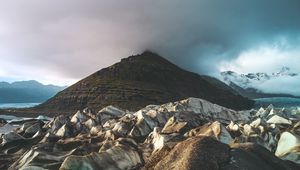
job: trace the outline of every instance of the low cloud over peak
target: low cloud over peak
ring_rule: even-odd
[[[16,79],[37,79],[43,82],[57,84],[69,84],[97,70],[110,65],[129,55],[140,53],[146,49],[156,52],[184,68],[202,74],[216,75],[222,69],[233,68],[241,72],[274,70],[279,64],[288,66],[298,71],[295,63],[300,63],[300,33],[299,28],[300,2],[296,0],[277,1],[267,0],[240,1],[236,0],[221,1],[213,0],[189,0],[184,2],[179,0],[151,1],[140,1],[136,0],[122,1],[111,0],[107,1],[101,1],[65,0],[58,2],[47,0],[43,1],[31,0],[20,2],[15,0],[9,1],[0,0],[0,77],[12,77]]]

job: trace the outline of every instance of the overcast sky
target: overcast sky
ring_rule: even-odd
[[[47,84],[69,85],[82,78],[102,68],[110,65],[129,55],[140,53],[147,49],[158,53],[184,68],[201,74],[218,75],[218,72],[230,69],[239,73],[256,72],[273,72],[284,66],[290,67],[293,72],[300,72],[300,0],[250,0],[246,1],[236,0],[163,0],[156,1],[128,0],[124,1],[116,0],[30,0],[23,1],[15,0],[0,0],[0,80],[7,81],[35,79]],[[300,88],[300,80],[293,80],[292,88],[298,83]]]

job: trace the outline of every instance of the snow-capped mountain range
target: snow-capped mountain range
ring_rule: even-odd
[[[289,67],[282,67],[279,71],[271,73],[260,73],[262,72],[256,73],[241,74],[231,71],[225,71],[220,73],[223,80],[223,81],[243,96],[254,99],[256,98],[273,97],[296,97],[292,94],[286,93],[285,92],[277,91],[271,93],[269,92],[265,92],[261,87],[266,84],[271,85],[273,84],[274,80],[284,78],[296,78],[299,76],[298,73],[293,73]],[[266,86],[269,87],[271,86]]]
[[[225,83],[229,84],[233,83],[245,89],[248,88],[255,88],[255,85],[268,81],[274,78],[283,77],[293,77],[298,76],[298,73],[293,73],[289,67],[282,67],[279,71],[271,73],[272,74],[264,73],[255,73],[241,74],[231,71],[227,71],[221,72],[221,75]]]

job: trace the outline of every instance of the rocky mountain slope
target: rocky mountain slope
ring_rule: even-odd
[[[101,70],[87,77],[63,91],[36,108],[42,110],[66,111],[82,109],[87,106],[93,109],[99,109],[108,105],[113,105],[125,109],[134,110],[139,109],[149,104],[160,104],[170,101],[174,101],[190,97],[199,97],[230,108],[237,109],[246,109],[252,106],[253,102],[239,95],[235,94],[231,91],[207,82],[204,78],[197,74],[186,71],[173,64],[160,56],[151,52],[147,51],[142,54],[128,57],[109,67]]]
[[[58,169],[62,170],[97,169],[123,170],[128,169],[147,169],[160,170],[164,169],[187,170],[197,169],[210,170],[225,169],[223,170],[241,169],[256,170],[260,169],[269,170],[277,169],[284,170],[296,170],[300,168],[300,122],[299,110],[292,110],[276,109],[271,105],[267,108],[262,108],[258,110],[242,111],[238,112],[209,102],[202,99],[190,98],[184,100],[160,105],[150,105],[136,112],[124,111],[109,105],[98,112],[93,112],[87,108],[74,114],[70,117],[65,115],[59,115],[47,123],[40,121],[40,119],[34,120],[13,121],[4,125],[5,129],[16,128],[3,134],[0,139],[0,169]]]
[[[44,85],[36,81],[32,80],[28,81],[21,81],[10,83],[4,82],[0,82],[0,103],[40,103],[45,101],[52,97],[60,91],[61,91],[66,87],[62,87],[51,85]]]
[[[255,73],[241,74],[231,71],[225,71],[220,73],[224,82],[241,95],[251,99],[259,98],[272,97],[298,97],[291,94],[277,93],[265,93],[262,91],[258,89],[258,86],[266,82],[277,78],[288,77],[295,77],[299,74],[291,72],[290,68],[286,67],[282,67],[280,71],[269,74],[267,73]]]

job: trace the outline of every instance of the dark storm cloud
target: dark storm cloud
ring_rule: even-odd
[[[185,1],[177,0],[150,1],[132,0],[123,1],[111,0],[107,1],[85,0],[44,1],[36,0],[19,1],[15,0],[8,1],[0,0],[0,55],[1,59],[0,68],[0,76],[16,76],[38,78],[45,82],[60,83],[57,81],[77,80],[103,67],[111,65],[123,57],[141,52],[147,49],[158,53],[185,68],[199,73],[210,74],[218,71],[219,66],[222,61],[236,60],[243,52],[263,46],[273,46],[284,41],[284,44],[279,47],[285,50],[286,48],[299,49],[300,21],[300,0],[253,0],[249,1],[231,0],[189,0]]]

